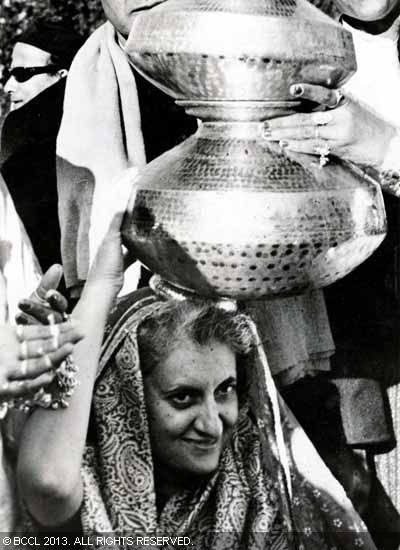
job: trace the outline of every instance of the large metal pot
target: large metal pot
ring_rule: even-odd
[[[293,82],[307,82],[337,87],[355,71],[355,58],[350,34],[304,0],[168,0],[136,18],[126,49],[134,66],[157,86],[177,99],[188,111],[202,120],[197,133],[144,168],[124,226],[125,242],[149,268],[170,282],[208,296],[222,295],[239,299],[259,298],[267,295],[298,293],[311,286],[320,287],[331,283],[350,272],[374,251],[385,236],[385,214],[380,189],[375,184],[367,182],[346,164],[333,157],[324,169],[311,157],[289,153],[263,139],[263,120],[301,108],[288,93]]]

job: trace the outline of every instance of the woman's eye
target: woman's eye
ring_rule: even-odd
[[[237,388],[236,383],[233,382],[228,384],[224,385],[217,389],[217,396],[224,399],[231,397],[231,396],[235,396]]]
[[[193,396],[188,393],[180,393],[170,396],[170,399],[173,405],[176,406],[183,408],[191,405],[193,401]]]

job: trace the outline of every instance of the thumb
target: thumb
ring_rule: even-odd
[[[55,264],[50,267],[42,277],[38,287],[32,296],[32,299],[35,299],[39,301],[46,301],[46,295],[48,291],[53,289],[57,289],[63,274],[63,270],[62,266],[58,264]]]
[[[339,106],[343,99],[343,93],[337,89],[332,89],[322,86],[303,83],[292,84],[289,90],[291,95],[296,98],[308,100],[329,108],[334,108]]]

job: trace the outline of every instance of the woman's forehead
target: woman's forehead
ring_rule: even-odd
[[[153,379],[156,379],[161,386],[195,384],[195,383],[200,385],[208,383],[216,387],[228,378],[236,377],[236,358],[234,353],[227,345],[214,341],[200,346],[189,340],[184,340],[173,347],[167,356],[152,372]]]
[[[17,42],[13,48],[12,57],[12,64],[15,66],[24,66],[24,67],[45,65],[49,62],[51,55],[50,53],[43,50],[32,45],[21,42]]]

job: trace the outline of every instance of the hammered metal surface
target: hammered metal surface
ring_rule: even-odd
[[[297,7],[297,1],[295,0],[209,0],[170,0],[158,10],[164,12],[189,11],[223,12],[221,13],[238,13],[244,15],[261,15],[287,17],[295,14]]]
[[[293,82],[307,82],[336,87],[343,83],[354,71],[356,67],[351,34],[305,0],[272,1],[267,0],[169,0],[136,17],[126,49],[133,65],[157,86],[177,99],[269,101],[290,101],[289,88]]]
[[[171,283],[207,296],[224,296],[242,300],[297,293],[309,287],[323,287],[344,276],[368,257],[384,238],[386,226],[383,202],[379,187],[367,182],[333,158],[323,170],[313,157],[290,154],[263,139],[263,120],[281,114],[288,114],[300,106],[289,95],[289,86],[298,81],[338,87],[355,71],[355,55],[350,34],[305,0],[167,0],[155,8],[142,13],[136,17],[126,49],[134,66],[158,87],[173,96],[190,113],[205,121],[194,136],[150,163],[141,173],[123,228],[124,242],[149,269]]]
[[[368,257],[384,238],[386,226],[383,202],[379,186],[363,183],[341,165],[339,161],[333,161],[323,169],[309,156],[285,153],[278,146],[262,140],[262,124],[235,124],[218,136],[214,124],[202,124],[197,134],[149,164],[141,173],[139,190],[131,202],[123,232],[125,242],[147,267],[172,283],[208,296],[222,295],[238,299],[260,298],[266,295],[298,293],[309,287],[325,286],[344,276]]]

